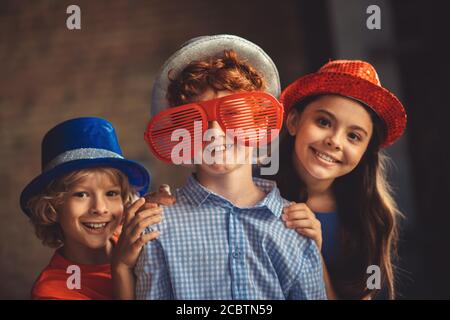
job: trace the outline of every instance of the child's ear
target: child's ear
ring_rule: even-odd
[[[288,113],[286,120],[286,126],[288,131],[291,136],[295,136],[295,135],[297,131],[297,126],[300,116],[298,111],[294,109]]]

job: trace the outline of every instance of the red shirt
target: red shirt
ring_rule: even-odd
[[[64,258],[57,250],[54,254],[48,266],[43,270],[33,286],[31,295],[32,299],[53,299],[76,300],[88,300],[93,299],[98,300],[113,299],[113,288],[111,276],[111,268],[110,264],[96,265],[83,265],[72,262]],[[73,275],[73,271],[68,273],[67,270],[70,265],[77,265],[80,269],[80,289],[68,289],[67,280]]]

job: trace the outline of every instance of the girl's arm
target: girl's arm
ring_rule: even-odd
[[[126,300],[135,299],[135,280],[133,270],[143,246],[149,241],[153,240],[159,236],[159,231],[154,231],[143,235],[144,230],[149,226],[160,222],[162,218],[162,209],[156,203],[146,203],[144,198],[140,198],[125,211],[125,219],[121,234],[117,243],[114,249],[111,267],[114,295],[115,299],[122,299]]]
[[[288,207],[284,208],[282,218],[288,228],[295,229],[297,233],[306,237],[310,238],[316,242],[319,251],[321,251],[322,245],[322,233],[320,221],[316,218],[314,214],[305,203],[293,203]],[[338,298],[332,285],[328,270],[322,255],[321,254],[323,274],[323,278],[328,300],[336,300]]]

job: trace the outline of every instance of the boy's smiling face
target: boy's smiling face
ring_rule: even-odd
[[[202,151],[202,164],[198,165],[198,169],[212,175],[220,175],[228,173],[242,166],[249,165],[252,152],[252,148],[236,144],[232,142],[226,141],[226,137],[225,133],[220,126],[217,121],[210,121],[208,129],[214,130],[214,137],[211,142],[206,142]],[[236,93],[234,92],[225,90],[221,91],[215,91],[211,89],[207,89],[205,92],[193,99],[193,102],[198,101],[205,101],[219,98]],[[216,163],[209,164],[211,159],[205,159],[205,154],[210,155],[212,159],[216,159]]]
[[[79,248],[100,249],[106,246],[121,222],[124,206],[121,194],[121,187],[111,176],[104,172],[94,170],[85,175],[68,190],[63,203],[59,209],[59,223],[63,232],[65,246],[69,246],[72,248]]]

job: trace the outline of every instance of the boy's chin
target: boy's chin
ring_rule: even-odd
[[[221,175],[225,174],[230,173],[242,166],[242,164],[212,164],[208,165],[206,164],[202,164],[204,165],[200,165],[200,169],[205,172],[209,174],[216,175]]]
[[[99,237],[96,239],[86,239],[85,242],[85,246],[90,249],[93,250],[97,250],[105,248],[105,246],[107,246],[109,241],[111,241],[112,236],[113,235],[104,237]]]

